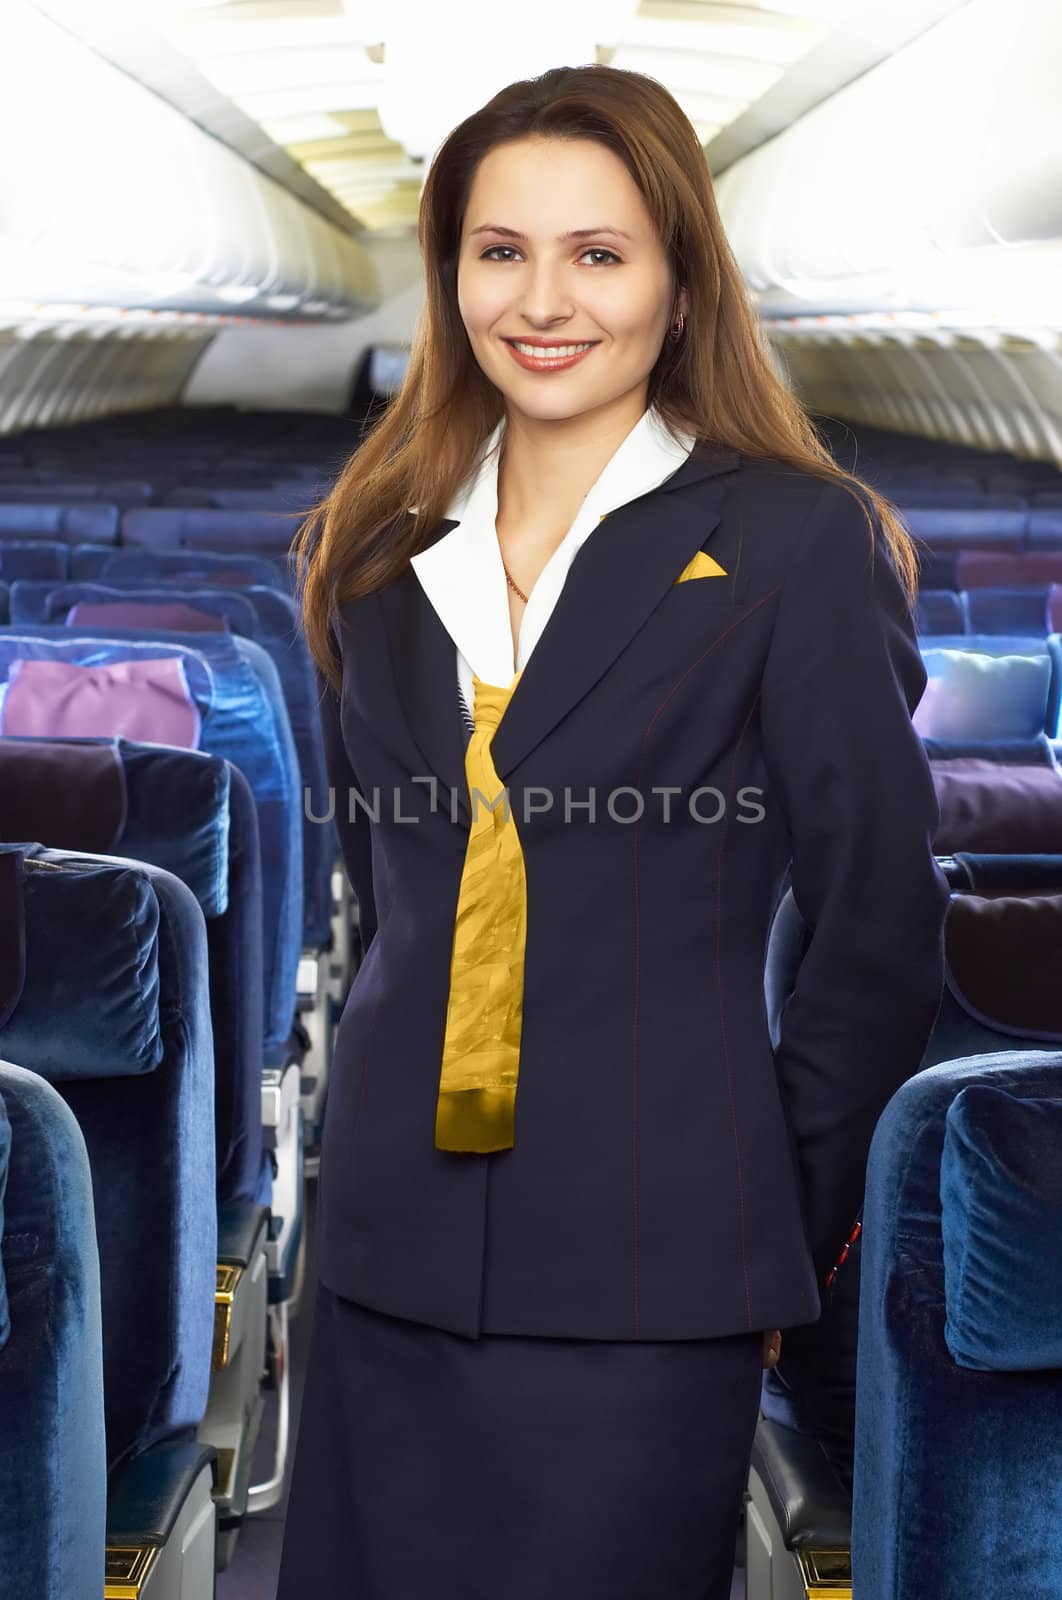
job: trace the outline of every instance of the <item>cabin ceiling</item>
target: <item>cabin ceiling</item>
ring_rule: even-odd
[[[716,174],[916,37],[966,0],[895,0],[885,9],[875,0],[581,0],[536,0],[533,38],[510,25],[515,14],[494,0],[100,0],[37,0],[39,8],[345,230],[366,236],[415,233],[421,184],[432,150],[448,129],[505,83],[560,61],[590,59],[654,76],[674,94],[698,132]]]

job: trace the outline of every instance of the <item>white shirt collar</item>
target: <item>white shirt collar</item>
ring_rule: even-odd
[[[447,520],[457,520],[457,526],[410,560],[415,574],[460,653],[461,680],[468,696],[472,670],[485,682],[507,687],[514,677],[512,640],[505,573],[496,531],[499,448],[506,423],[501,421],[485,444],[476,471],[448,509]],[[568,533],[537,579],[521,620],[516,670],[522,671],[551,614],[575,554],[606,514],[659,486],[685,462],[696,440],[686,434],[676,443],[653,408],[648,409],[615,452],[585,498]]]

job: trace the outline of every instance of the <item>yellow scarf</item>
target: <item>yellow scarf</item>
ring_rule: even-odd
[[[474,675],[473,731],[465,758],[472,821],[460,886],[451,963],[450,987],[435,1128],[435,1148],[448,1151],[485,1153],[513,1147],[522,1022],[527,913],[526,877],[522,848],[507,794],[497,777],[489,747],[518,681],[518,673],[507,688],[485,683]]]

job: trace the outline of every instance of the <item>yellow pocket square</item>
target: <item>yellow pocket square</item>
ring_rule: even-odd
[[[699,550],[674,582],[679,583],[687,580],[729,575],[725,570],[714,558]]]

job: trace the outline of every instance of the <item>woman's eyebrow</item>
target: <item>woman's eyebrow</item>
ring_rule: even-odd
[[[558,237],[559,242],[607,234],[615,235],[627,239],[633,238],[629,233],[611,226],[603,226],[592,228],[570,230]],[[500,225],[487,223],[476,227],[469,232],[468,237],[488,232],[500,234],[507,237],[525,241],[527,236],[516,230]]]

